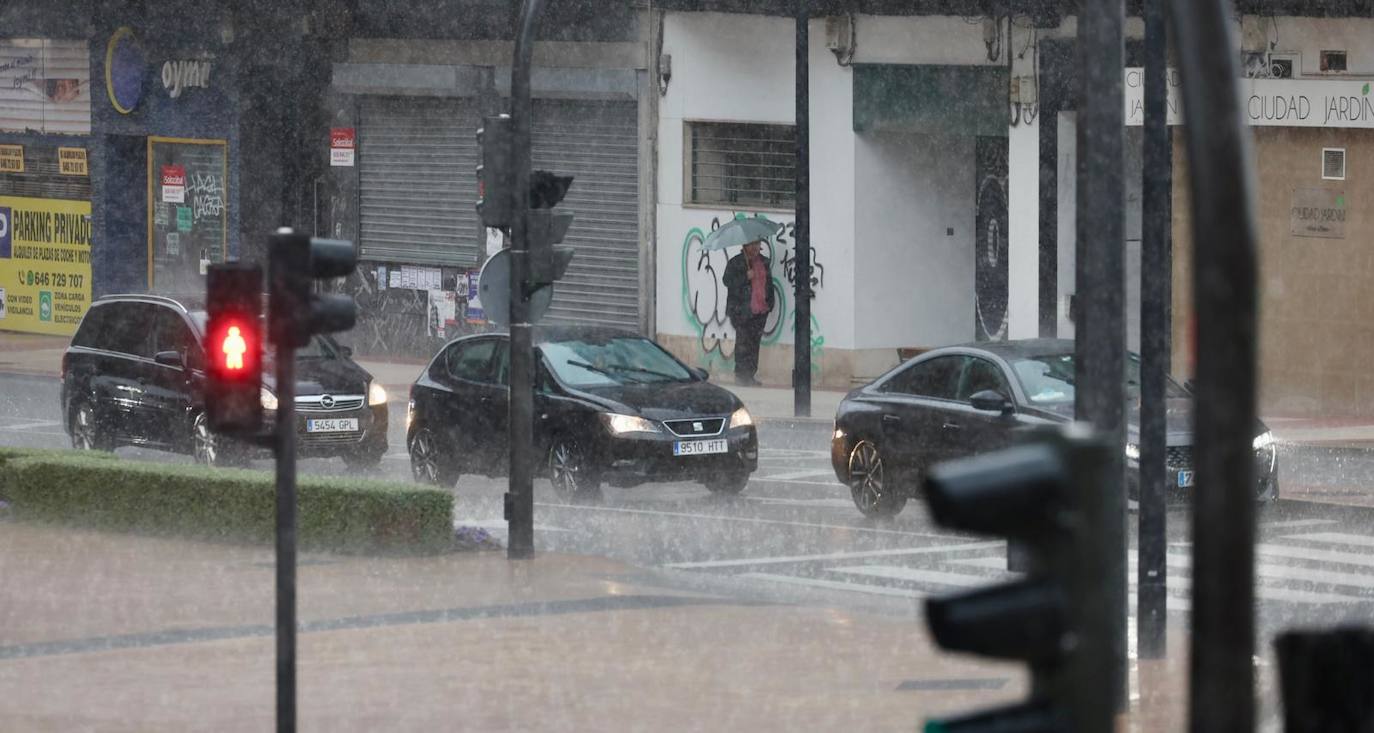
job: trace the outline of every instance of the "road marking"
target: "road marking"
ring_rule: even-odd
[[[1374,567],[1374,556],[1309,548],[1267,544],[1261,544],[1255,547],[1257,554],[1323,562],[1348,564],[1366,567]]]
[[[1297,540],[1328,544],[1374,547],[1374,537],[1342,533],[1321,532],[1295,535],[1286,535],[1280,538],[1284,540]]]
[[[760,457],[775,458],[821,457],[830,458],[830,451],[826,450],[790,449],[764,448],[759,448]]]
[[[1256,576],[1261,580],[1293,580],[1332,584],[1356,588],[1374,588],[1374,577],[1365,575],[1267,563],[1259,563],[1256,567]],[[1262,598],[1278,600],[1293,600],[1306,603],[1354,602],[1366,596],[1362,594],[1332,594],[1260,584],[1256,588],[1256,593]],[[1168,567],[1191,571],[1191,556],[1171,552],[1167,557]],[[1191,587],[1191,578],[1173,574],[1168,580],[1170,586]],[[1128,576],[1131,584],[1135,584],[1139,576],[1134,572],[1136,565],[1133,558],[1130,564],[1132,571]]]
[[[984,576],[901,566],[867,565],[826,568],[832,572],[886,579],[907,581],[959,587],[974,587],[1007,580],[1009,577]]]
[[[1000,542],[979,542],[949,545],[940,545],[916,548],[830,553],[824,554],[768,557],[692,562],[668,564],[662,567],[677,569],[697,569],[779,564],[884,557],[894,557],[962,551],[990,549],[1005,544]]]
[[[6,425],[0,428],[4,430],[21,431],[26,431],[37,428],[43,428],[62,427],[62,421],[35,421],[31,420],[29,421],[16,424]]]
[[[1334,524],[1338,523],[1337,520],[1321,519],[1300,519],[1275,522],[1260,523],[1260,528],[1288,528]]]
[[[746,496],[742,497],[748,501],[771,506],[775,505],[786,506],[821,507],[847,509],[852,509],[854,505],[850,500],[834,498],[808,499],[800,499]]]
[[[829,590],[863,593],[912,599],[924,598],[927,594],[907,589],[845,582],[768,573],[745,573],[736,577]]]
[[[739,517],[724,515],[613,507],[600,507],[561,503],[537,502],[535,506],[595,512],[634,514],[668,517],[702,519],[748,523],[789,526],[904,536],[940,540],[963,539],[949,535],[929,533],[810,522],[801,522],[750,517]],[[1004,543],[991,543],[997,546]]]
[[[819,486],[830,487],[832,488],[845,486],[835,481],[831,481],[827,482],[789,479],[782,479],[771,477],[751,477],[750,482],[770,482]]]
[[[834,476],[833,470],[829,469],[821,470],[812,469],[779,474],[772,474],[765,477],[757,477],[761,480],[784,481],[819,477]]]
[[[504,532],[508,532],[508,524],[506,520],[498,519],[455,519],[453,523],[455,528],[465,527]],[[537,524],[533,524],[533,529],[537,531],[564,532],[579,532],[575,529]]]

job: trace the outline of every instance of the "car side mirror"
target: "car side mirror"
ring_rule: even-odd
[[[154,359],[155,363],[160,365],[185,369],[186,366],[185,361],[181,353],[177,351],[162,351],[155,354]]]
[[[994,390],[984,390],[973,394],[970,398],[970,403],[975,410],[993,412],[1000,412],[1005,415],[1012,414],[1014,410],[1012,402],[1002,394]]]
[[[354,352],[353,351],[352,347],[340,345],[338,350],[342,357],[347,358],[352,358]]]
[[[689,367],[690,373],[700,381],[709,381],[710,373],[706,369],[698,367]]]

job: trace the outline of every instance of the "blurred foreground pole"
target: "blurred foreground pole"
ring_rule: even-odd
[[[1123,0],[1085,0],[1081,6],[1078,30],[1080,88],[1077,139],[1079,161],[1076,210],[1077,247],[1076,286],[1079,319],[1075,324],[1076,384],[1075,419],[1088,422],[1114,448],[1105,471],[1102,546],[1107,555],[1106,607],[1111,615],[1112,680],[1115,708],[1124,712],[1127,703],[1126,646],[1126,512],[1124,492],[1124,285],[1124,93]]]
[[[1171,30],[1180,63],[1193,230],[1194,307],[1197,321],[1195,443],[1196,487],[1193,524],[1192,599],[1189,714],[1192,732],[1254,730],[1254,591],[1255,485],[1253,440],[1256,423],[1256,252],[1252,200],[1253,173],[1248,138],[1239,106],[1231,3],[1221,0],[1170,0]]]
[[[794,313],[794,416],[809,417],[811,412],[811,334],[810,330],[811,296],[809,153],[809,0],[796,0],[795,103],[796,145],[794,243],[795,250]]]
[[[1167,52],[1165,0],[1145,0],[1144,137],[1143,144],[1141,305],[1140,309],[1141,395],[1138,489],[1138,577],[1137,644],[1139,659],[1163,658],[1166,646],[1167,596],[1165,483],[1167,479],[1166,383],[1170,365],[1170,312],[1172,267],[1170,249],[1172,167],[1170,138],[1167,116]]]
[[[533,47],[538,23],[543,7],[543,0],[525,0],[514,50],[511,81],[511,113],[513,133],[512,158],[512,241],[510,280],[510,318],[509,477],[509,489],[505,498],[508,527],[508,559],[530,558],[534,553],[533,531],[533,349],[527,286],[529,262],[529,199],[531,167],[531,118],[532,110],[530,84]]]
[[[1288,733],[1324,733],[1332,731],[1374,731],[1374,630],[1367,628],[1346,628],[1327,631],[1292,631],[1282,634],[1274,643],[1277,652],[1284,713],[1284,730]]]

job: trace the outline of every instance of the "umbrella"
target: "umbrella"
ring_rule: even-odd
[[[751,218],[734,219],[723,225],[706,237],[702,247],[704,251],[722,250],[760,240],[769,240],[777,234],[778,224],[760,216]]]

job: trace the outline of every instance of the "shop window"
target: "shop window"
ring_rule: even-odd
[[[1346,157],[1344,148],[1323,148],[1322,155],[1322,179],[1327,180],[1346,180]]]
[[[689,203],[732,207],[793,208],[795,200],[796,128],[791,125],[740,123],[688,122],[686,132]]]

